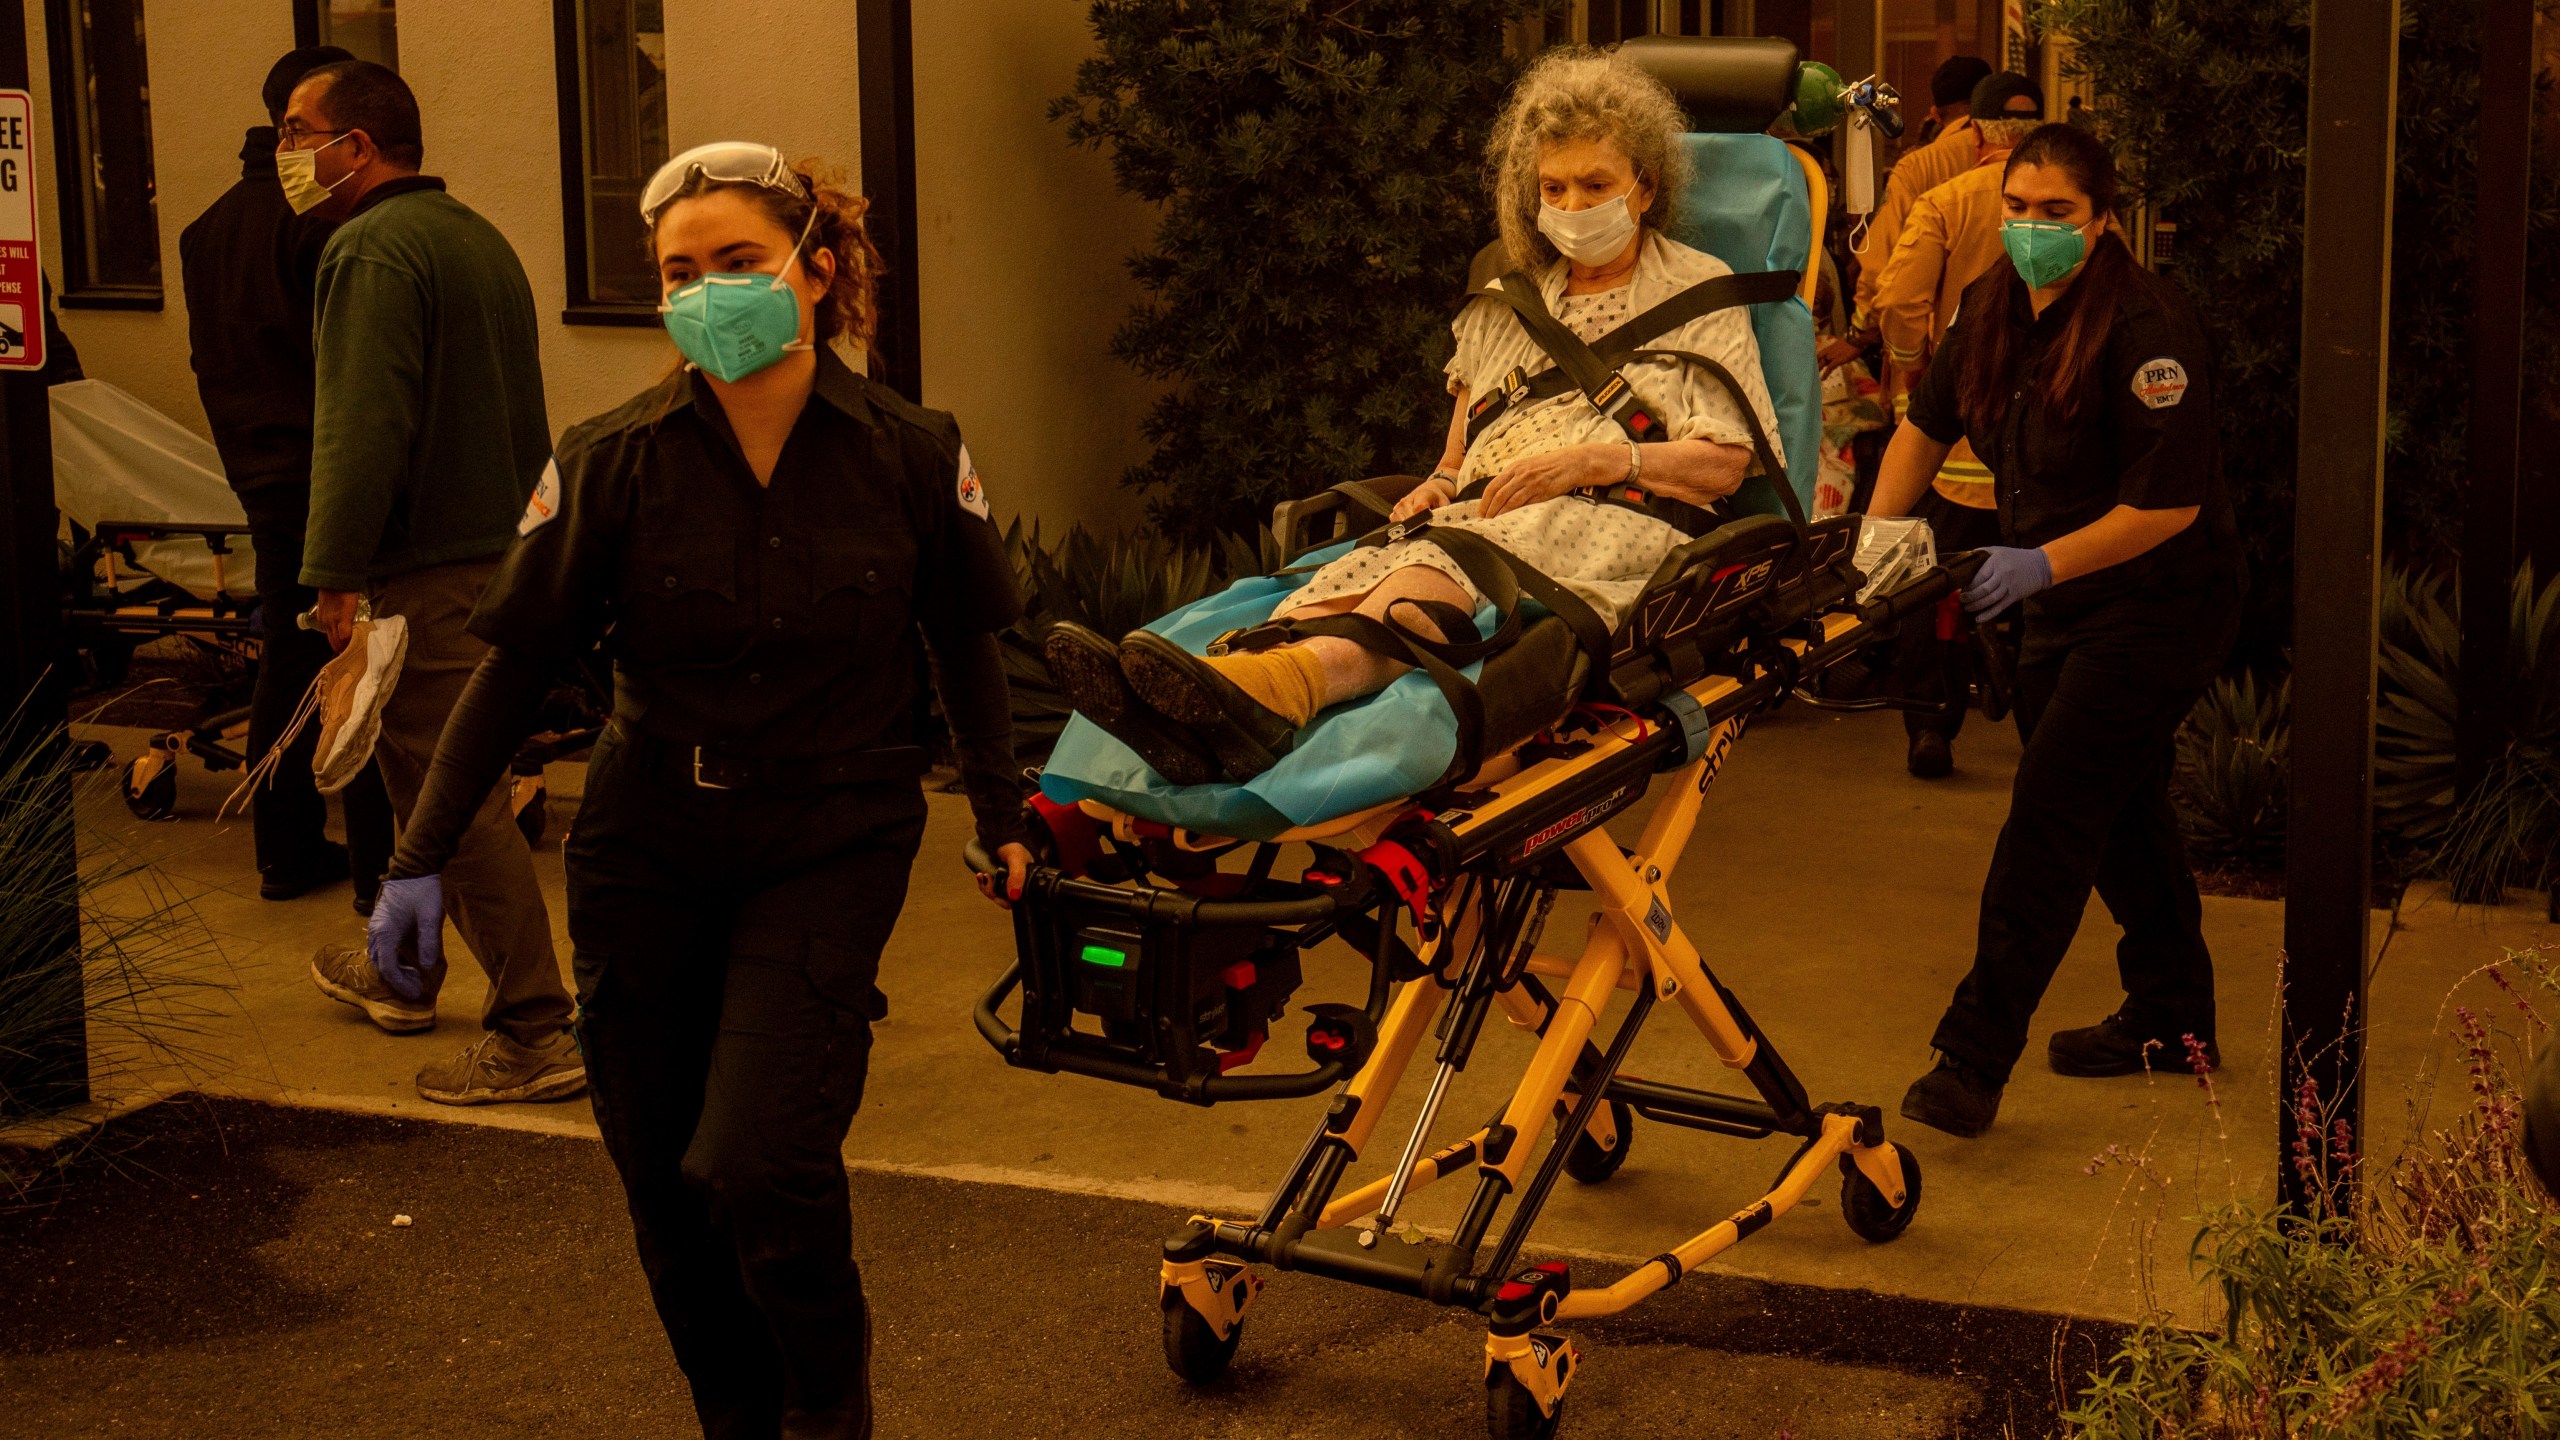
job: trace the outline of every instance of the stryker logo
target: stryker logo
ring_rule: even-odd
[[[1521,859],[1535,853],[1561,837],[1574,832],[1608,813],[1611,803],[1626,794],[1626,787],[1622,786],[1603,797],[1534,833],[1524,842],[1516,853]]]

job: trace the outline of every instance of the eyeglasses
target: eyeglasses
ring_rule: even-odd
[[[304,141],[323,135],[343,135],[352,132],[347,129],[309,129],[292,125],[287,125],[279,129],[280,148],[299,149]]]
[[[716,142],[699,146],[675,156],[659,168],[645,187],[639,206],[644,223],[653,225],[658,214],[696,174],[714,182],[749,183],[805,199],[807,191],[778,149],[750,142]]]

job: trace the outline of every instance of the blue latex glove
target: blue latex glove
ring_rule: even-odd
[[[2050,561],[2041,549],[1993,546],[1978,551],[1986,558],[1972,584],[1963,591],[1963,603],[1968,613],[1978,618],[1992,616],[2053,585]]]
[[[404,999],[416,1000],[428,994],[445,965],[442,949],[444,905],[440,876],[428,876],[383,880],[370,918],[367,940],[369,958],[385,984]]]

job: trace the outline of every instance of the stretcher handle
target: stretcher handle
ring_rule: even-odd
[[[1365,884],[1356,882],[1336,889],[1289,900],[1232,900],[1177,898],[1191,901],[1194,923],[1204,925],[1267,926],[1277,927],[1301,925],[1326,919],[1346,908],[1357,908],[1366,902],[1370,893]],[[983,876],[1002,876],[1004,867],[989,854],[975,837],[964,845],[963,859],[973,873]]]

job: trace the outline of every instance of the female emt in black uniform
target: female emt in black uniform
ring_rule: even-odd
[[[2176,730],[2234,642],[2242,575],[2236,532],[2218,467],[2208,339],[2180,295],[2138,265],[2110,225],[2118,188],[2110,153],[2086,132],[2059,123],[2033,130],[2009,157],[2003,181],[2003,245],[2012,261],[1971,284],[1885,456],[1871,513],[1898,516],[1918,500],[1956,438],[1965,438],[1994,474],[2001,533],[1964,602],[1979,617],[2025,602],[2015,701],[2025,749],[1982,895],[1976,957],[1931,1040],[1941,1059],[1905,1096],[1904,1117],[1965,1137],[1988,1129],[2038,1003],[2075,934],[2093,884],[2124,933],[2117,952],[2126,1001],[2100,1024],[2053,1035],[2049,1063],[2062,1075],[2103,1076],[2189,1062],[2181,1038],[2191,1034],[2214,1060],[2214,982],[2196,894],[2168,797]]]
[[[993,633],[1018,612],[1010,568],[952,416],[917,408],[841,363],[829,341],[869,342],[879,259],[862,226],[864,203],[762,145],[722,144],[679,155],[652,180],[642,200],[665,293],[664,322],[689,364],[619,408],[569,430],[471,624],[492,646],[451,718],[372,919],[371,957],[386,972],[441,964],[439,866],[534,718],[554,672],[602,638],[616,662],[615,716],[592,757],[584,801],[565,849],[582,1041],[599,1127],[625,1187],[645,1273],[708,1437],[869,1435],[868,1321],[854,1260],[841,1147],[862,1095],[872,1023],[886,1012],[875,978],[924,828],[923,755],[912,733],[919,642],[930,654],[984,845],[1010,863],[1016,894],[1025,862],[1006,693]]]

